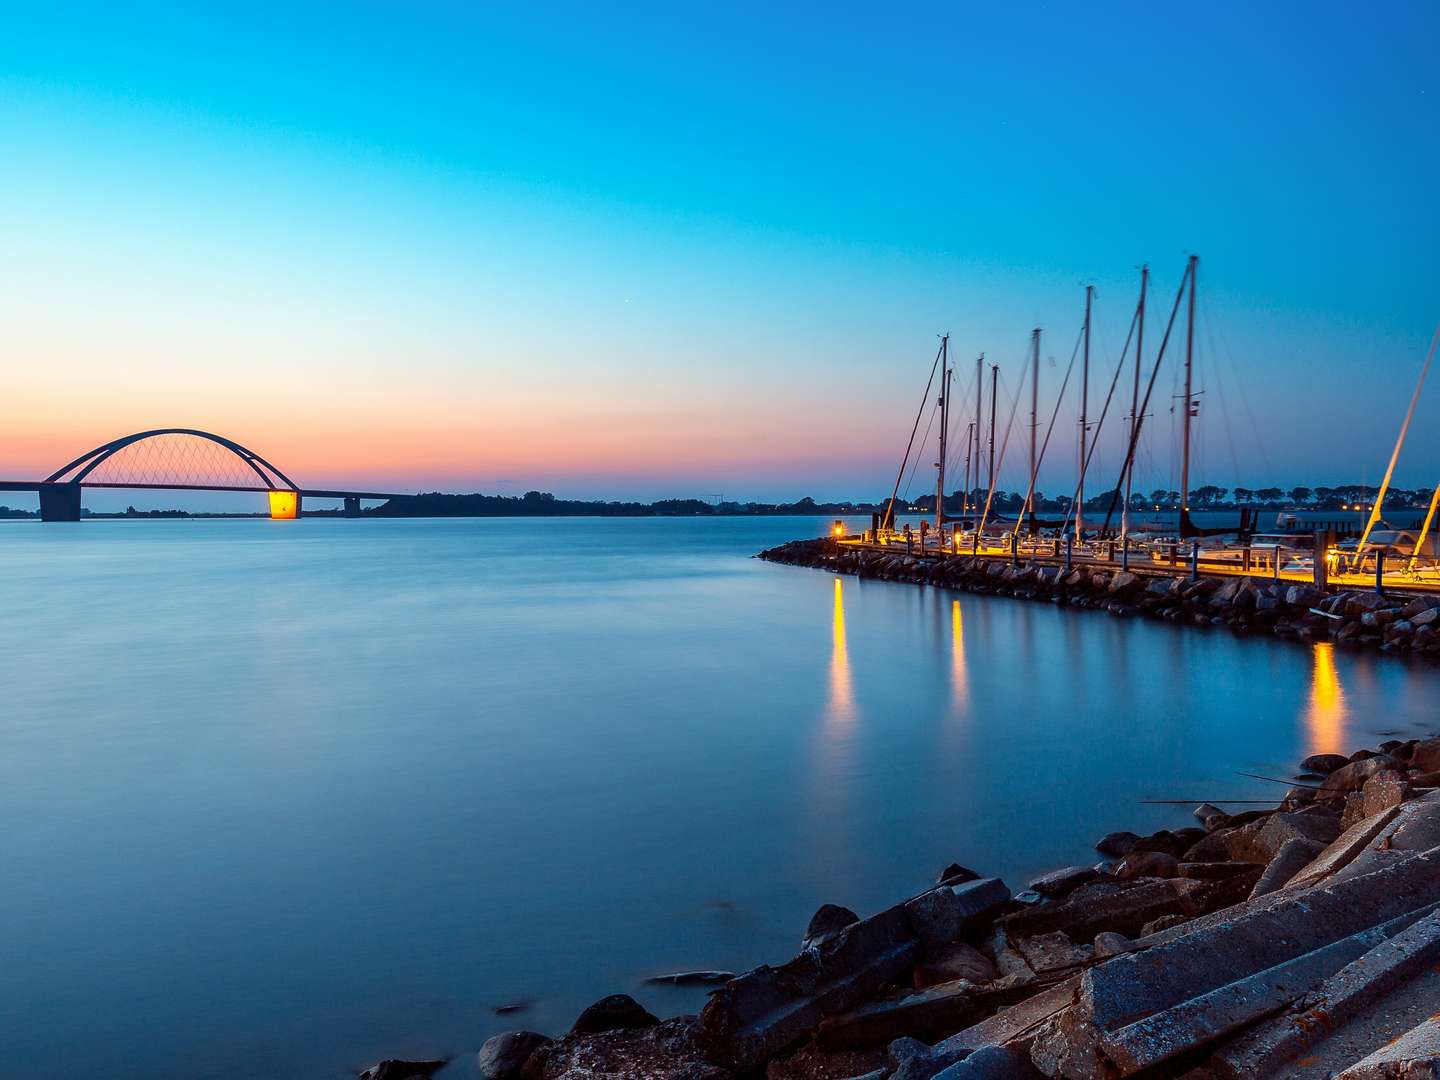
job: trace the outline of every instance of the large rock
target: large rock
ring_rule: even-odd
[[[991,916],[1011,898],[1010,891],[999,878],[985,878],[955,886],[945,885],[931,890],[907,902],[904,907],[914,931],[928,949],[933,949],[953,941]]]
[[[1410,793],[1408,781],[1400,774],[1383,772],[1367,780],[1361,791],[1363,800],[1363,813],[1366,818],[1402,804]]]
[[[477,1059],[480,1074],[487,1080],[518,1080],[524,1067],[536,1050],[551,1045],[552,1040],[545,1035],[531,1031],[520,1030],[503,1033],[487,1040],[478,1052]]]
[[[1286,841],[1267,865],[1250,894],[1252,898],[1269,894],[1283,887],[1315,859],[1324,848],[1319,842],[1297,837]]]
[[[778,968],[765,965],[716,988],[700,1015],[700,1038],[708,1060],[742,1071],[749,1070],[803,1038],[827,1016],[849,1010],[884,985],[908,976],[920,952],[920,943],[903,904],[854,924]]]
[[[1030,967],[1039,975],[1051,974],[1058,971],[1076,968],[1090,958],[1091,950],[1087,947],[1076,946],[1064,933],[1057,931],[1017,940],[1016,946]]]
[[[591,1034],[641,1028],[658,1024],[659,1020],[631,997],[625,994],[617,994],[605,997],[585,1009],[576,1020],[572,1029],[572,1033]]]
[[[1133,589],[1139,581],[1137,575],[1124,571],[1115,574],[1107,586],[1107,592],[1114,594],[1119,594]]]
[[[1044,896],[1052,897],[1065,895],[1080,886],[1100,878],[1100,871],[1091,866],[1077,866],[1063,868],[1046,873],[1029,882],[1029,887]]]
[[[1352,762],[1328,775],[1321,789],[1322,794],[1341,794],[1362,788],[1365,782],[1379,773],[1386,771],[1395,771],[1400,769],[1400,763],[1388,755],[1376,755]]]
[[[1113,876],[1122,880],[1129,880],[1142,877],[1168,878],[1179,876],[1179,861],[1172,855],[1158,851],[1145,851],[1133,850],[1123,857],[1113,872]]]
[[[1317,754],[1306,758],[1299,764],[1303,771],[1327,775],[1351,763],[1348,758],[1337,754]]]
[[[1440,738],[1432,738],[1417,743],[1412,750],[1409,762],[1410,767],[1423,772],[1433,772],[1440,771]]]
[[[1134,882],[1099,881],[1079,888],[1060,903],[1044,905],[1004,916],[1001,921],[1011,939],[1061,931],[1074,940],[1091,940],[1099,932],[1109,930],[1133,936],[1139,933],[1147,923],[1164,915],[1181,913],[1183,908],[1180,896],[1170,881],[1148,879]]]
[[[935,1080],[1033,1080],[1043,1080],[1042,1075],[1034,1067],[1028,1055],[1021,1048],[1008,1046],[987,1046],[979,1049],[967,1057],[936,1074]]]
[[[848,1012],[826,1018],[820,1025],[816,1038],[817,1046],[828,1051],[884,1045],[903,1036],[925,1036],[953,1032],[984,1013],[984,1001],[976,986],[966,980],[957,980],[899,996],[867,1002]]]
[[[939,984],[963,979],[979,986],[995,980],[997,974],[994,963],[976,948],[962,942],[955,942],[933,951],[928,951],[922,960],[915,966],[913,980],[915,987],[920,989]]]
[[[958,863],[951,863],[941,870],[936,880],[937,885],[949,884],[954,885],[979,879],[981,875],[975,871]]]
[[[824,904],[814,914],[808,924],[801,945],[802,949],[807,949],[832,937],[847,927],[860,921],[859,916],[849,909],[838,905]]]
[[[1109,833],[1095,844],[1095,848],[1103,854],[1115,857],[1121,857],[1128,853],[1140,839],[1139,835],[1126,831]]]

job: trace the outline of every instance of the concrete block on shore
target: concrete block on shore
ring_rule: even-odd
[[[927,949],[936,949],[957,939],[963,933],[994,913],[1011,898],[1011,893],[1002,880],[997,878],[984,878],[954,886],[946,885],[931,890],[907,902],[904,907],[916,934]]]
[[[1017,1048],[1005,1046],[990,1046],[978,1050],[968,1057],[936,1074],[935,1080],[1033,1080],[1043,1080],[1042,1075],[1034,1067],[1027,1054]]]
[[[1431,912],[1347,965],[1298,1003],[1299,1007],[1261,1024],[1218,1051],[1210,1066],[1223,1080],[1247,1080],[1252,1077],[1271,1075],[1327,1035],[1380,1001],[1402,983],[1440,960],[1440,913]]]
[[[1043,895],[1049,897],[1064,895],[1085,884],[1098,879],[1102,875],[1094,867],[1075,865],[1049,872],[1036,878],[1029,883],[1029,887]]]
[[[1392,808],[1373,818],[1363,820],[1348,828],[1333,842],[1325,848],[1315,860],[1288,883],[1291,887],[1300,888],[1315,884],[1322,879],[1333,874],[1351,862],[1359,854],[1386,828],[1391,824],[1399,812],[1399,808]]]
[[[1396,1041],[1363,1059],[1341,1073],[1336,1080],[1432,1080],[1440,1075],[1440,1016],[1435,1016],[1416,1027]]]
[[[920,953],[920,944],[903,904],[852,925],[780,967],[762,966],[716,989],[700,1015],[700,1041],[708,1061],[734,1069],[751,1069],[816,1029],[824,1018],[850,1009],[887,983],[906,977]]]
[[[1362,789],[1364,816],[1369,817],[1401,804],[1409,797],[1410,789],[1408,781],[1399,774],[1381,773],[1367,781]]]
[[[1266,867],[1250,895],[1253,899],[1276,891],[1285,885],[1315,859],[1324,848],[1319,842],[1297,837],[1286,841]]]
[[[816,1039],[818,1046],[825,1051],[853,1049],[887,1044],[898,1038],[954,1029],[965,1024],[981,1013],[983,1006],[975,984],[962,979],[898,997],[869,1002],[847,1012],[827,1018],[821,1022]]]
[[[1040,906],[1005,916],[1001,922],[1012,939],[1060,931],[1065,933],[1073,940],[1090,940],[1103,929],[1131,935],[1138,935],[1146,924],[1159,917],[1183,912],[1181,898],[1169,880],[1145,879],[1131,882],[1099,881],[1079,888],[1060,903]]]
[[[1440,847],[1363,876],[1337,881],[1299,895],[1281,894],[1285,898],[1140,952],[1117,957],[1084,973],[1078,1001],[1036,1037],[1035,1062],[1047,1076],[1079,1080],[1115,1075],[1128,1076],[1230,1032],[1293,999],[1378,942],[1364,936],[1376,926],[1440,900],[1440,851]]]

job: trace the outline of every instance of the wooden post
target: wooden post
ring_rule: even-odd
[[[1313,582],[1316,588],[1322,591],[1326,590],[1328,586],[1328,568],[1326,556],[1329,545],[1327,531],[1317,529],[1314,533],[1313,566]]]
[[[1242,557],[1242,570],[1247,576],[1250,572],[1252,567],[1252,554],[1250,545],[1247,543],[1244,547]]]
[[[1073,547],[1074,539],[1073,535],[1067,535],[1065,541],[1064,564],[1067,574],[1072,569],[1073,563]]]
[[[1190,580],[1194,581],[1198,580],[1199,574],[1199,546],[1198,541],[1192,541],[1192,545],[1190,555]]]
[[[1129,545],[1128,534],[1122,534],[1121,543],[1121,563],[1122,569],[1128,571],[1129,567]]]
[[[1385,553],[1383,549],[1377,549],[1376,555],[1375,589],[1376,595],[1383,595],[1384,590],[1383,585],[1383,581],[1385,557]]]

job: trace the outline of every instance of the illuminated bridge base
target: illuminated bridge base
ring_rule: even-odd
[[[275,520],[292,520],[301,517],[301,496],[297,491],[273,490],[268,492],[270,517]]]

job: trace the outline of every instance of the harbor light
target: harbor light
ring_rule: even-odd
[[[843,521],[839,519],[836,519],[832,528],[832,535],[838,538],[845,535],[845,530]]]

